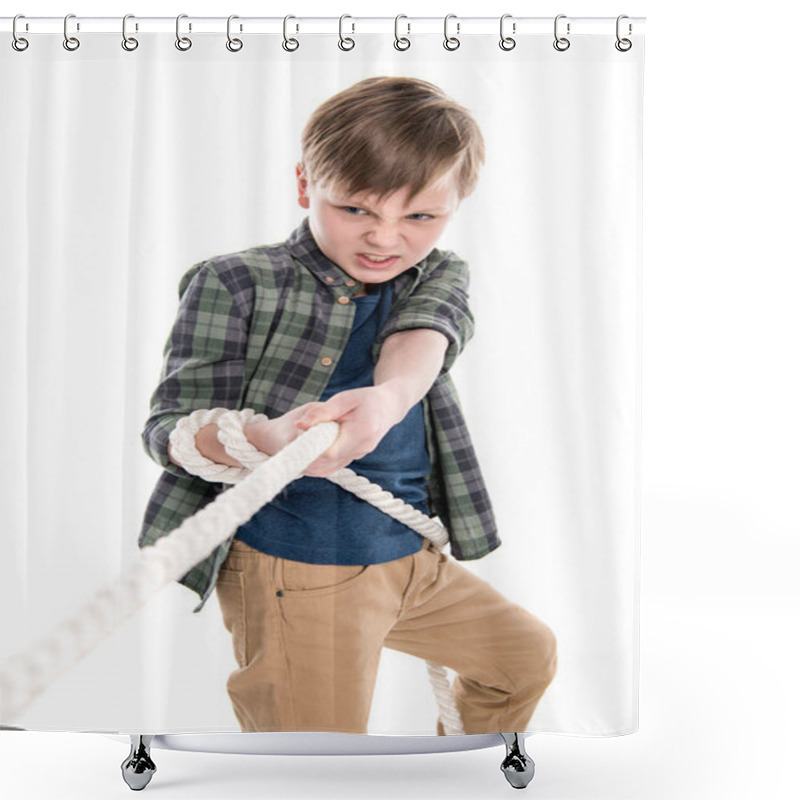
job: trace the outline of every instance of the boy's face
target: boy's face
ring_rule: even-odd
[[[309,222],[312,235],[323,253],[351,277],[365,285],[388,282],[426,257],[431,251],[459,205],[457,186],[452,173],[418,194],[411,203],[407,203],[408,187],[401,188],[377,204],[375,195],[363,192],[348,196],[336,190],[309,183],[302,166],[297,164],[299,204],[310,211]]]

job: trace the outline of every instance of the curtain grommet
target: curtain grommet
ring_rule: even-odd
[[[182,36],[180,32],[180,20],[184,18],[188,18],[188,14],[179,14],[176,20],[176,40],[175,45],[178,50],[184,52],[190,49],[192,45],[192,40],[188,37]],[[191,23],[188,28],[191,32]]]
[[[231,22],[235,19],[239,19],[239,15],[232,15],[228,17],[227,24],[227,35],[226,48],[231,52],[239,52],[243,47],[243,43],[241,39],[232,37],[231,34]]]
[[[554,34],[555,40],[553,43],[554,48],[560,52],[563,52],[569,49],[571,42],[565,37],[559,36],[558,29],[558,23],[560,19],[566,19],[568,15],[560,14],[555,17],[554,24]],[[566,30],[568,36],[570,33],[570,23],[567,21]]]
[[[122,38],[121,47],[126,51],[131,52],[137,49],[139,45],[138,40],[134,37],[128,36],[127,31],[127,20],[135,17],[131,14],[127,14],[123,17],[122,28]]]
[[[450,19],[457,18],[457,15],[453,14],[449,14],[445,16],[444,25],[444,36],[443,47],[447,50],[452,52],[458,49],[461,43],[457,37],[453,36],[449,36],[448,29],[448,24]],[[460,23],[456,22],[456,34],[460,33]]]
[[[512,14],[503,14],[500,20],[500,38],[499,47],[503,50],[507,52],[514,49],[516,45],[516,41],[514,38],[505,35],[504,24],[506,19],[512,18]],[[516,25],[512,21],[512,33],[516,33]]]
[[[296,17],[292,15],[288,15],[284,17],[283,28],[283,39],[282,46],[285,51],[290,52],[296,51],[300,45],[298,39],[288,37],[287,33],[288,23],[289,19],[296,19]],[[299,31],[299,25],[296,26],[296,31]]]
[[[354,49],[355,45],[355,41],[350,37],[344,37],[343,32],[343,21],[347,18],[352,19],[351,15],[345,14],[339,18],[339,37],[338,46],[340,50],[348,52]],[[353,23],[351,32],[355,32],[355,24]]]
[[[23,52],[28,48],[29,44],[28,40],[23,37],[20,37],[17,32],[17,20],[26,18],[24,15],[18,14],[13,18],[12,29],[12,48],[18,52]]]
[[[621,52],[628,52],[632,47],[632,43],[630,39],[621,37],[620,34],[621,20],[630,18],[626,15],[621,15],[617,17],[616,24],[616,37],[615,48]],[[632,25],[628,22],[628,35],[632,34]]]
[[[394,47],[399,51],[405,51],[409,49],[411,45],[410,39],[406,37],[400,37],[399,32],[399,19],[407,19],[406,15],[402,14],[395,17],[394,33],[395,37],[394,42]],[[407,34],[410,34],[410,23],[407,23]]]
[[[77,16],[71,13],[65,16],[64,21],[64,36],[63,47],[70,52],[77,50],[80,45],[80,40],[68,34],[68,20]],[[79,25],[77,25],[77,30],[79,30]]]

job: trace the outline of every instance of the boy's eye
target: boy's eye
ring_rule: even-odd
[[[354,216],[369,213],[366,211],[358,207],[350,206],[339,207],[348,214]],[[418,219],[421,221],[422,218],[427,219],[434,219],[433,215],[422,213],[407,215],[411,219]]]

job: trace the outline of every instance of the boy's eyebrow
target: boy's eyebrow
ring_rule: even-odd
[[[357,200],[348,196],[343,197],[334,197],[332,198],[336,204],[358,206],[374,210],[370,204],[362,200]],[[421,210],[407,212],[416,214],[423,213],[438,214],[442,214],[446,213],[446,209],[442,207],[434,207]]]

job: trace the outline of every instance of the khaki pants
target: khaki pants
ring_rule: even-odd
[[[230,674],[227,688],[242,731],[321,731],[366,733],[381,651],[384,646],[444,665],[457,673],[453,688],[466,734],[524,732],[536,705],[556,673],[556,639],[546,625],[426,541],[420,552],[394,561],[366,566],[312,565],[266,555],[235,539],[215,587],[225,625],[231,633],[238,669]],[[419,692],[430,692],[430,687],[420,685]]]

